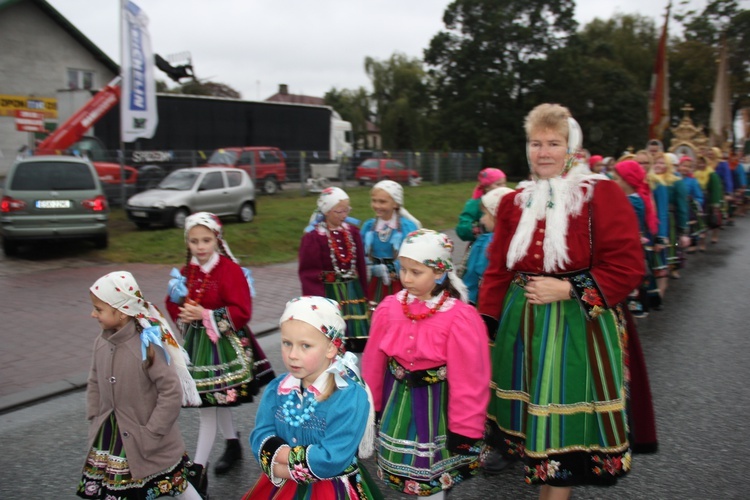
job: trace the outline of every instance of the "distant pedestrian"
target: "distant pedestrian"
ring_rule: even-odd
[[[231,469],[236,461],[242,459],[242,449],[229,407],[252,401],[258,390],[257,382],[253,377],[254,354],[252,350],[251,332],[245,328],[251,318],[252,304],[250,288],[247,277],[238,264],[223,236],[221,222],[213,213],[199,212],[187,217],[185,224],[185,239],[187,250],[187,264],[179,271],[173,270],[166,305],[172,320],[180,327],[184,340],[184,346],[193,362],[189,368],[201,396],[200,425],[194,462],[189,479],[202,494],[206,494],[208,486],[207,472],[208,460],[218,429],[227,441],[225,451],[215,467],[215,473],[222,474]]]
[[[255,427],[250,437],[251,448],[264,474],[244,496],[244,500],[290,499],[350,500],[382,499],[381,493],[358,458],[367,458],[373,453],[374,415],[370,397],[359,372],[356,355],[344,352],[346,324],[335,301],[322,297],[302,296],[288,302],[280,321],[282,359],[289,372],[278,377],[266,388],[256,415]]]
[[[367,220],[364,224],[361,231],[370,277],[368,288],[368,297],[371,302],[371,306],[376,305],[386,296],[400,291],[402,287],[399,278],[398,251],[406,235],[422,226],[419,220],[412,216],[404,206],[404,194],[402,185],[392,180],[383,180],[374,185],[370,193],[371,207],[377,217]]]
[[[403,493],[440,499],[448,489],[478,474],[489,391],[490,369],[487,331],[477,311],[468,304],[466,287],[454,272],[451,256],[454,245],[446,235],[426,229],[420,229],[408,235],[399,251],[400,273],[403,290],[384,299],[374,312],[370,339],[362,359],[364,379],[372,390],[375,411],[380,413],[378,463],[379,475],[390,487]]]
[[[473,242],[482,231],[479,225],[479,220],[482,215],[480,207],[480,199],[482,195],[497,187],[505,187],[507,179],[506,175],[502,170],[495,168],[485,168],[478,173],[478,183],[475,187],[471,197],[465,204],[456,227],[456,234],[462,241]]]
[[[133,276],[125,271],[116,271],[101,277],[89,288],[93,309],[91,315],[103,329],[94,344],[93,357],[87,387],[86,415],[89,421],[88,444],[89,451],[77,491],[78,497],[95,499],[141,499],[168,496],[194,500],[202,498],[186,480],[190,461],[177,423],[182,404],[198,405],[200,401],[195,385],[186,368],[186,355],[179,346],[166,320],[156,308],[144,298]]]
[[[476,238],[470,249],[470,254],[466,262],[466,268],[462,279],[468,290],[468,299],[471,304],[476,304],[481,280],[488,263],[487,250],[491,241],[496,222],[496,211],[503,196],[514,191],[507,187],[497,187],[484,194],[481,198],[480,208],[482,213],[480,220],[481,233]]]
[[[332,299],[341,305],[343,317],[347,324],[347,349],[354,352],[362,352],[369,334],[369,312],[365,293],[367,273],[364,249],[360,233],[353,219],[348,218],[351,208],[348,194],[338,187],[329,187],[322,191],[317,201],[317,208],[313,213],[300,243],[298,263],[298,271],[303,295],[324,296]]]

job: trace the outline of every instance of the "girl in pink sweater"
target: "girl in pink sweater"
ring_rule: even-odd
[[[476,474],[480,468],[479,457],[489,397],[490,368],[488,339],[486,328],[475,309],[467,304],[466,287],[454,272],[451,257],[453,245],[446,235],[421,228],[407,236],[399,251],[400,279],[405,289],[382,300],[373,315],[370,338],[363,355],[363,376],[372,391],[375,411],[380,415],[378,464],[380,477],[391,487],[407,494],[442,498],[446,490]]]

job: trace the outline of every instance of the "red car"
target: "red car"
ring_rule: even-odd
[[[228,147],[215,150],[204,166],[232,166],[246,171],[252,178],[256,186],[260,187],[266,194],[277,194],[281,184],[285,182],[287,177],[287,168],[284,156],[278,148],[272,147]]]
[[[375,182],[388,179],[403,183],[407,183],[413,185],[418,184],[421,179],[417,171],[412,169],[408,169],[402,162],[392,159],[383,158],[379,159],[370,159],[366,160],[356,168],[355,174],[355,178],[361,186],[369,182]]]

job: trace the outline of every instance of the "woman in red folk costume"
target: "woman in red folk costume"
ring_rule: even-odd
[[[569,499],[572,486],[583,484],[611,485],[630,470],[631,459],[626,416],[626,384],[624,363],[627,347],[620,304],[641,281],[645,270],[637,220],[621,188],[601,174],[587,174],[570,169],[583,140],[580,128],[566,107],[543,103],[526,116],[527,153],[533,179],[519,184],[516,192],[503,197],[496,215],[504,224],[497,224],[480,293],[478,311],[484,316],[490,332],[497,332],[491,353],[492,365],[491,398],[488,410],[488,443],[507,457],[523,457],[526,483],[541,486],[540,499]]]
[[[215,473],[226,473],[242,455],[242,450],[229,408],[252,400],[258,389],[253,379],[253,364],[251,344],[244,329],[250,320],[252,307],[250,287],[246,276],[223,239],[221,222],[214,214],[200,212],[187,217],[185,225],[185,235],[187,247],[187,263],[179,273],[173,270],[166,305],[172,319],[179,327],[184,337],[184,346],[193,364],[189,367],[201,398],[199,436],[190,479],[203,495],[207,490],[207,461],[215,440],[217,427],[227,440],[227,449],[217,464]]]
[[[362,352],[369,335],[369,321],[367,300],[365,295],[367,271],[363,245],[360,233],[353,219],[347,218],[351,210],[348,195],[338,187],[325,188],[317,200],[317,208],[310,219],[310,223],[306,229],[299,248],[298,271],[303,295],[324,296],[333,300],[340,304],[343,316],[347,324],[347,349],[353,352]]]

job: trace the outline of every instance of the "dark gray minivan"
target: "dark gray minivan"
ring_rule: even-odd
[[[6,180],[0,205],[0,232],[5,255],[16,255],[20,245],[36,241],[70,239],[91,239],[97,248],[106,248],[108,244],[107,226],[109,207],[94,167],[88,159],[71,156],[32,156],[18,161],[12,166]]]

